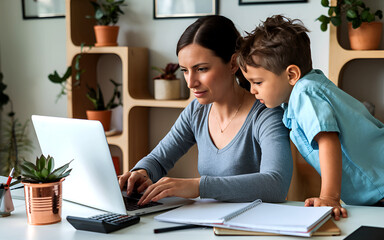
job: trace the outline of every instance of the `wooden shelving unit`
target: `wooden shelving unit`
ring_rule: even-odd
[[[89,1],[79,0],[66,0],[67,64],[74,67],[76,55],[82,54],[80,61],[80,68],[85,70],[81,77],[81,82],[80,86],[74,86],[75,72],[68,83],[69,87],[68,96],[68,117],[86,119],[85,110],[93,108],[86,96],[86,83],[90,86],[96,86],[97,82],[97,71],[99,58],[104,55],[111,54],[118,56],[122,64],[122,77],[121,81],[122,85],[123,113],[123,129],[121,133],[107,137],[107,141],[111,145],[117,146],[121,152],[122,171],[124,172],[130,169],[144,156],[149,153],[148,139],[149,137],[149,112],[150,108],[184,108],[193,100],[192,96],[187,99],[167,101],[161,101],[155,100],[149,92],[148,81],[148,49],[143,47],[130,47],[126,46],[108,47],[84,47],[81,54],[81,46],[82,42],[86,46],[93,46],[95,42],[93,27],[95,22],[85,18],[85,16],[93,14],[93,9]]]

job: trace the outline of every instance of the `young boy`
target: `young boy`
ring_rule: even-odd
[[[307,162],[313,166],[321,176],[321,191],[319,197],[306,199],[305,206],[334,206],[333,213],[337,221],[341,217],[347,217],[347,212],[340,204],[340,198],[347,204],[364,205],[379,205],[384,197],[384,124],[372,116],[362,103],[341,90],[334,84],[319,70],[313,70],[310,49],[310,41],[307,34],[308,30],[302,25],[301,21],[293,20],[278,15],[269,18],[241,41],[238,56],[238,62],[245,76],[251,84],[251,92],[270,109],[282,105],[284,111],[283,122],[287,128],[291,129],[290,135],[291,139]]]

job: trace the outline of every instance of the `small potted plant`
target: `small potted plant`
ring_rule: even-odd
[[[88,120],[97,120],[101,122],[105,131],[110,131],[110,126],[112,113],[112,109],[120,105],[122,105],[121,100],[121,94],[118,88],[122,85],[114,81],[115,80],[110,79],[110,81],[114,86],[114,91],[112,97],[106,105],[104,99],[103,94],[99,85],[98,84],[96,89],[91,87],[87,86],[88,90],[87,97],[93,104],[94,108],[93,110],[87,110],[86,112]],[[116,99],[119,101],[116,103]]]
[[[89,18],[94,18],[98,24],[94,27],[96,39],[95,47],[105,46],[117,46],[117,39],[119,28],[119,26],[114,25],[118,22],[120,15],[123,15],[124,13],[121,9],[122,6],[126,6],[124,5],[125,0],[99,0],[95,1],[90,2],[94,8],[95,12],[94,16],[86,16]]]
[[[175,63],[168,63],[165,68],[152,67],[152,69],[156,70],[161,73],[153,78],[154,82],[154,98],[158,100],[180,99],[180,79],[177,78],[175,73],[179,68],[179,64]]]
[[[316,19],[322,23],[320,27],[322,31],[326,31],[328,27],[328,24],[332,23],[336,27],[341,25],[342,17],[345,17],[348,23],[348,31],[351,49],[358,50],[371,50],[378,49],[381,39],[382,23],[374,20],[377,18],[382,19],[383,15],[382,11],[378,10],[372,13],[362,0],[337,0],[336,6],[331,6],[329,0],[321,0],[322,6],[328,8],[328,16],[322,15]]]
[[[48,155],[46,158],[43,154],[42,156],[36,158],[36,164],[27,161],[23,161],[20,166],[21,168],[21,181],[24,185],[24,191],[28,223],[32,225],[42,225],[55,223],[61,221],[62,191],[62,183],[65,177],[69,175],[72,169],[67,170],[71,161],[68,163],[54,170],[54,158]]]

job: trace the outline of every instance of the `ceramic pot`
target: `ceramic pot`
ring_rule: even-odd
[[[110,129],[111,120],[112,112],[111,110],[87,110],[86,113],[88,119],[91,120],[95,120],[100,121],[103,126],[104,130],[105,131],[109,131]]]
[[[180,80],[178,79],[173,80],[159,79],[155,79],[154,82],[154,98],[158,100],[164,100],[179,99],[180,97]]]
[[[95,46],[97,47],[108,46],[117,46],[117,39],[119,30],[119,26],[109,26],[96,25],[94,28],[96,40]]]
[[[62,183],[65,179],[61,179],[61,180],[57,182],[47,183],[31,183],[23,182],[27,216],[28,224],[35,225],[43,225],[56,223],[61,221],[62,203]]]
[[[355,29],[352,28],[352,23],[348,23],[348,31],[351,49],[354,50],[375,50],[379,48],[380,40],[381,42],[382,26],[382,22],[374,22],[366,23],[368,22],[363,22],[359,28]]]

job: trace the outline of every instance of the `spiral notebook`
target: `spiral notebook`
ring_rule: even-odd
[[[191,224],[241,230],[250,231],[274,233],[285,235],[301,236],[308,237],[322,225],[331,217],[331,207],[309,207],[295,206],[284,204],[279,204],[263,203],[260,199],[250,203],[226,203],[213,200],[198,200],[192,204],[186,205],[177,209],[166,212],[155,217],[155,220],[176,223]]]

